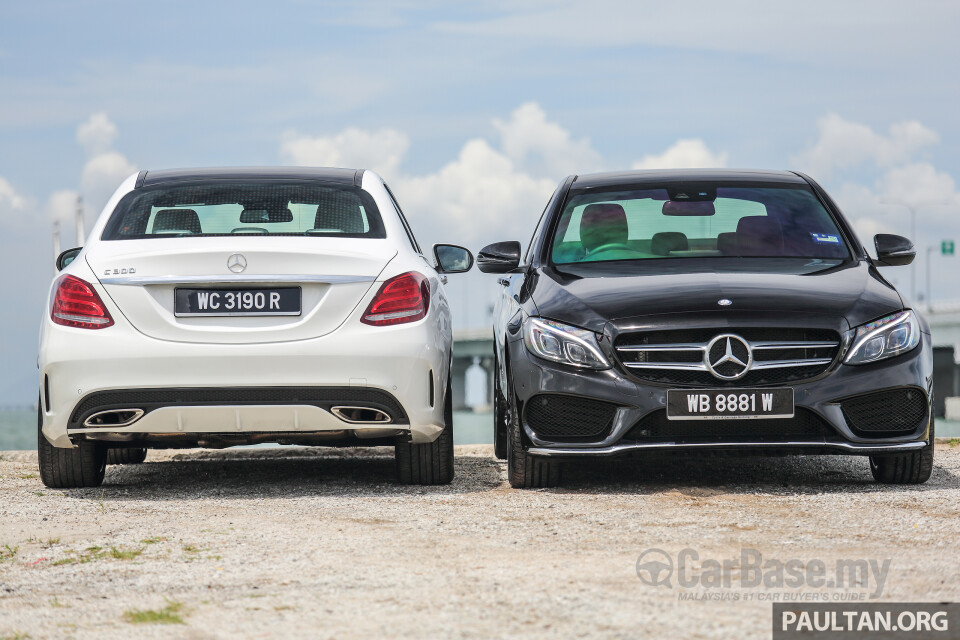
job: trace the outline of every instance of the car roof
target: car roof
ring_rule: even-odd
[[[622,185],[641,185],[647,183],[658,183],[684,181],[738,181],[807,184],[805,180],[796,173],[789,171],[745,169],[672,169],[668,170],[641,170],[594,173],[577,176],[572,186],[575,189],[602,187]]]
[[[363,170],[340,168],[312,167],[283,167],[269,166],[267,167],[221,167],[174,169],[141,171],[136,182],[136,188],[168,183],[216,180],[314,180],[345,185],[360,186]]]

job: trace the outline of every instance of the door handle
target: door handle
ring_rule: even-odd
[[[509,279],[505,278],[498,278],[498,283],[503,286],[509,286],[510,282]]]

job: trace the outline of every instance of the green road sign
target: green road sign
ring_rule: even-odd
[[[946,256],[950,256],[954,255],[955,251],[955,244],[953,240],[943,240],[941,243],[941,247],[942,255]]]

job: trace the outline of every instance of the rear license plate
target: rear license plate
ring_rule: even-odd
[[[699,419],[706,420],[780,418],[790,418],[794,416],[794,394],[792,388],[782,388],[772,389],[759,389],[684,390],[667,390],[667,418],[673,420],[684,420]]]
[[[214,289],[175,288],[175,315],[179,317],[190,316],[228,316],[301,315],[301,287],[283,287],[277,288]]]

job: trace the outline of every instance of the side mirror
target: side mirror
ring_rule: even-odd
[[[911,264],[916,256],[916,252],[913,243],[908,239],[902,236],[887,234],[877,234],[874,238],[874,242],[877,253],[878,261],[882,266],[899,266]]]
[[[77,248],[71,248],[60,253],[55,262],[57,270],[61,271],[71,263],[73,262],[82,249],[79,247]]]
[[[521,258],[521,244],[515,240],[490,244],[481,249],[477,257],[478,268],[485,273],[509,273],[519,266]]]
[[[437,270],[442,273],[463,273],[468,271],[472,268],[474,260],[473,256],[470,251],[463,247],[449,244],[434,244],[433,251],[436,260]]]

